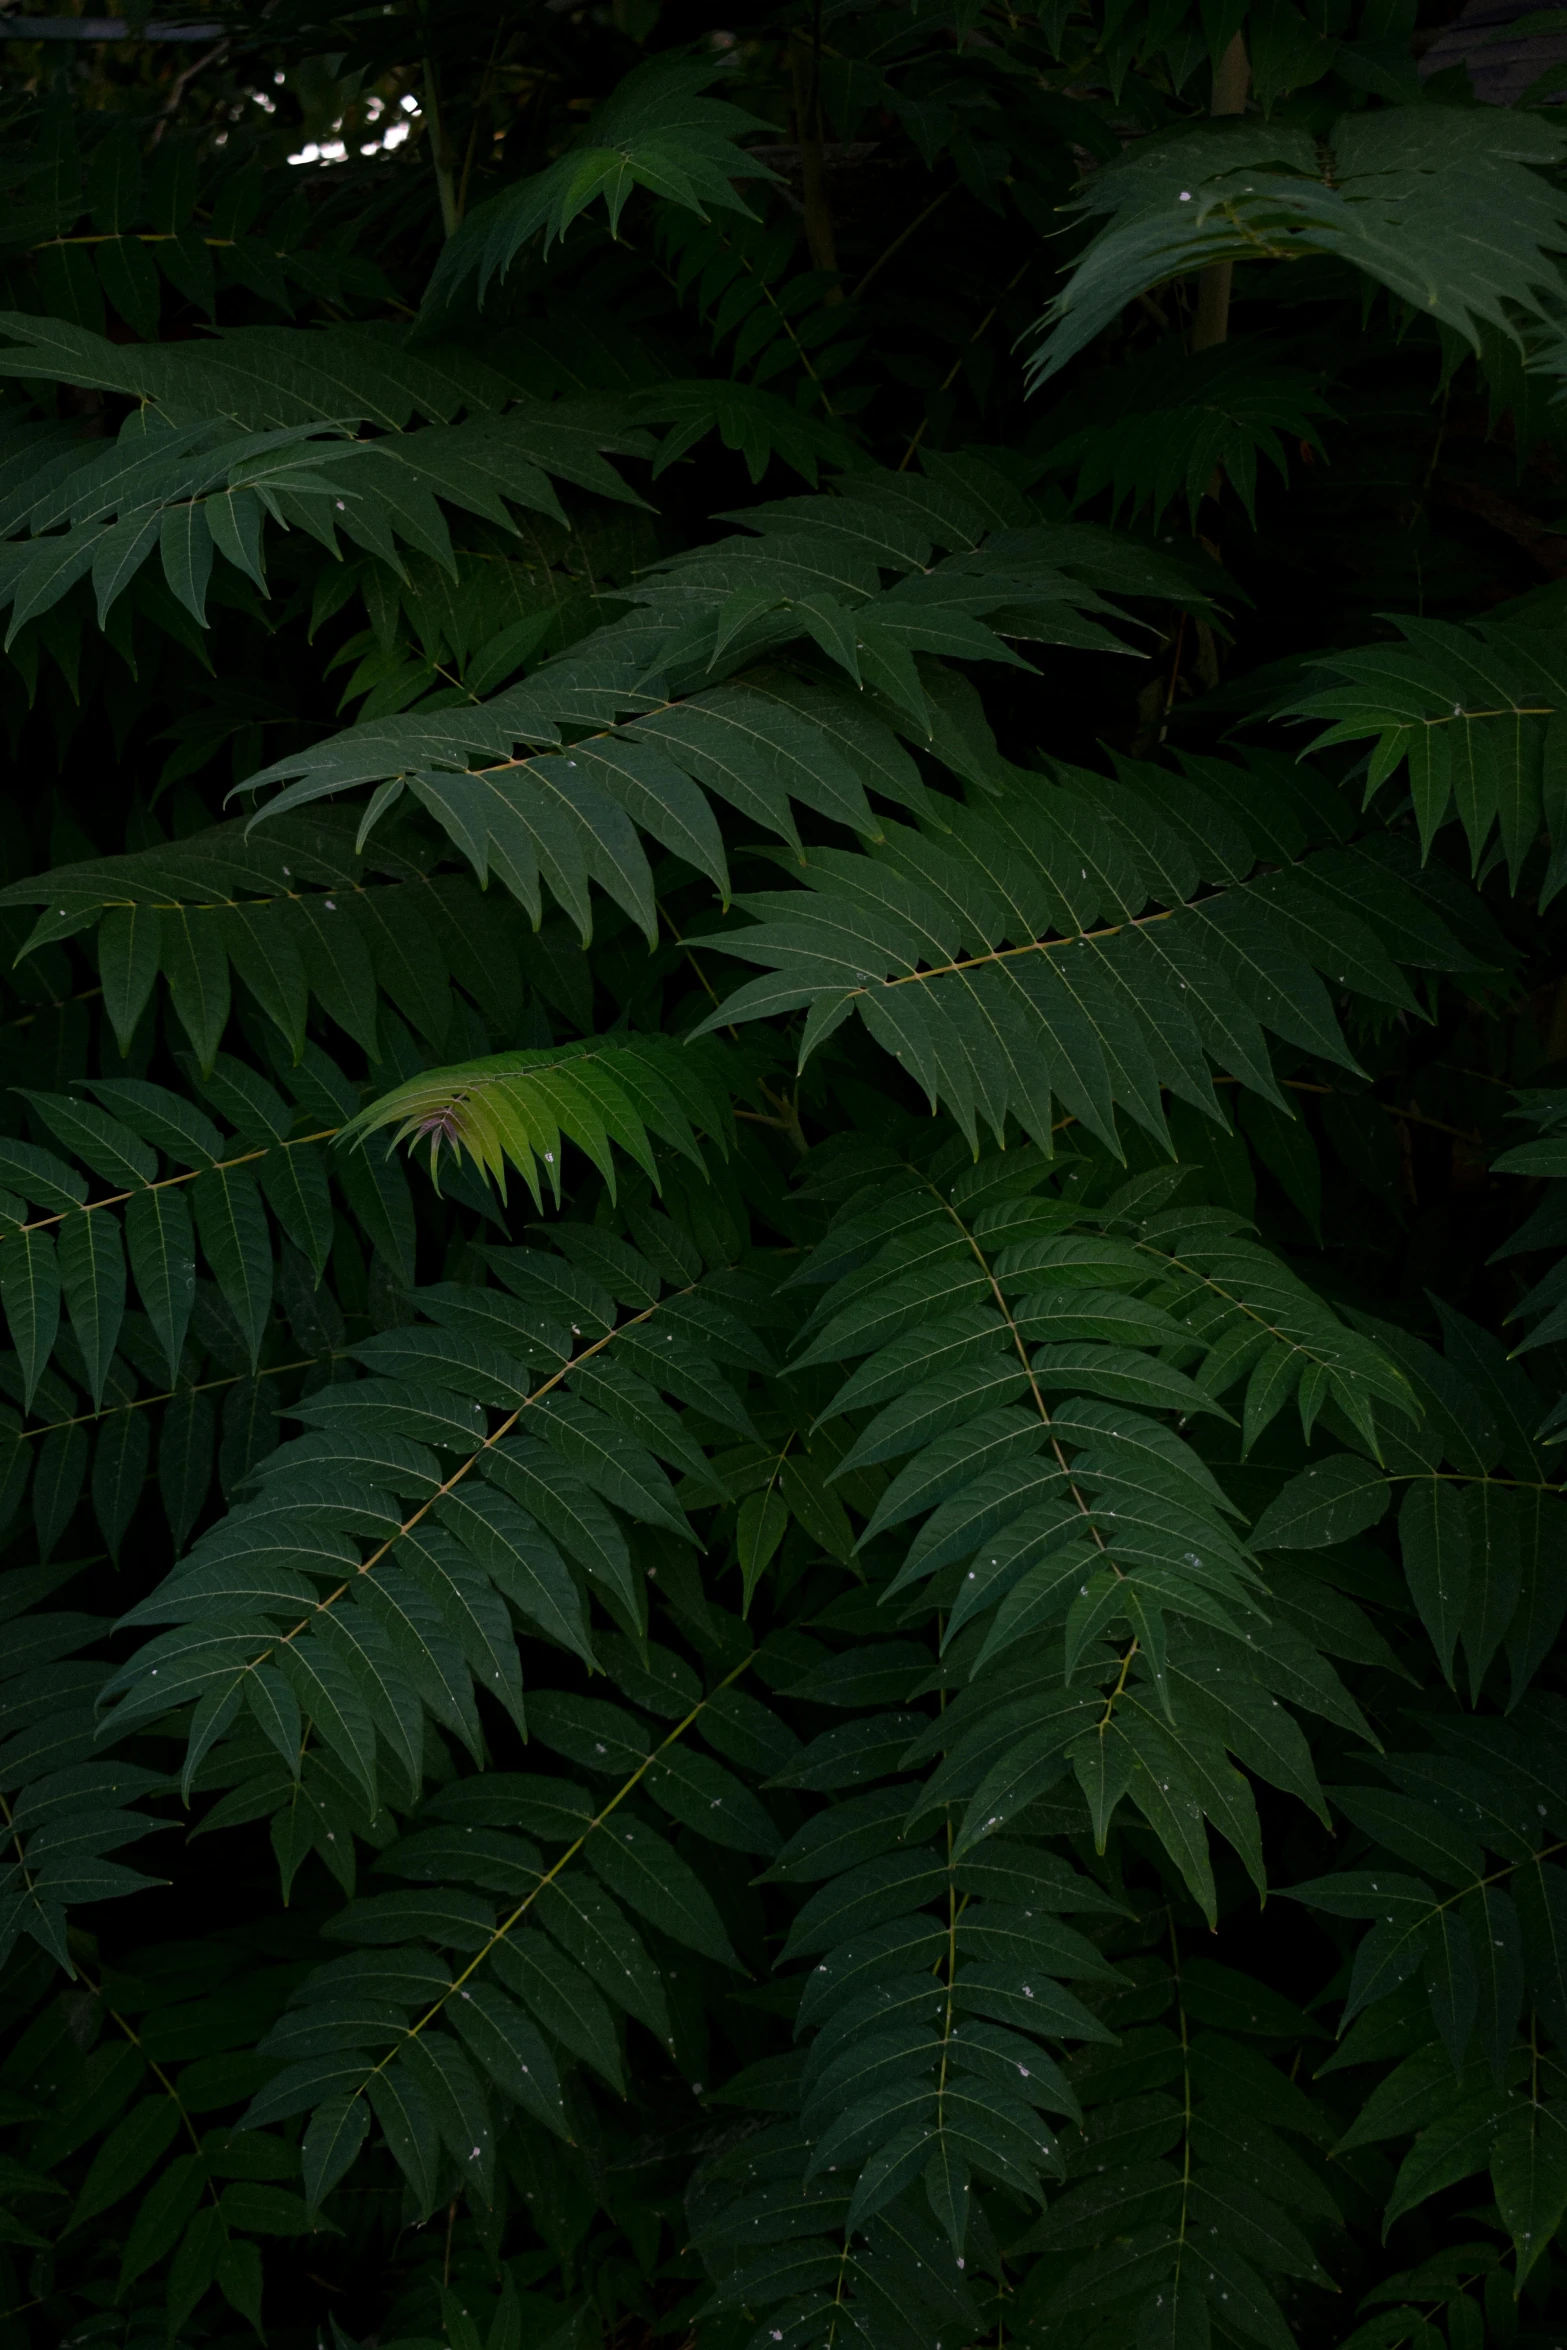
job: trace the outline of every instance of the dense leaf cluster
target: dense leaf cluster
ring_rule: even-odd
[[[1419,77],[1442,11],[1393,0],[1212,6],[849,0],[726,18],[653,0],[345,10],[278,0],[211,21],[9,21],[0,130],[0,700],[10,772],[0,874],[0,2348],[735,2350],[1547,2350],[1567,2323],[1567,1140],[1564,165],[1553,113],[1480,105],[1461,66]]]

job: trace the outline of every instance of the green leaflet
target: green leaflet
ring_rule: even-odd
[[[1373,1466],[1340,1455],[1318,1468],[1309,1469],[1284,1489],[1254,1526],[1251,1537],[1260,1549],[1308,1549],[1342,1542],[1379,1521],[1389,1502],[1388,1487]]]
[[[1498,2132],[1490,2156],[1491,2175],[1504,2222],[1513,2238],[1521,2278],[1527,2275],[1539,2257],[1542,2241],[1555,2228],[1567,2203],[1567,2167],[1564,2163],[1563,2122],[1559,2107],[1531,2102],[1507,2118]]]
[[[46,1231],[23,1231],[10,1237],[6,1255],[0,1261],[0,1300],[4,1305],[9,1331],[22,1365],[25,1402],[30,1406],[40,1375],[53,1350],[60,1317],[61,1285],[54,1236]]]
[[[125,1223],[127,1252],[138,1292],[166,1358],[171,1378],[176,1376],[194,1298],[195,1248],[189,1210],[181,1193],[149,1189],[127,1202]]]
[[[59,1285],[73,1333],[85,1359],[89,1391],[95,1406],[100,1402],[123,1314],[126,1288],[124,1257],[117,1226],[105,1216],[81,1215],[66,1219],[59,1233]]]
[[[272,1265],[265,1218],[258,1189],[247,1168],[215,1168],[192,1186],[194,1215],[204,1248],[220,1290],[248,1345],[252,1366],[257,1358],[272,1293]]]
[[[1400,1530],[1411,1593],[1445,1674],[1451,1679],[1453,1650],[1468,1601],[1470,1550],[1468,1527],[1460,1496],[1448,1485],[1418,1481],[1410,1486],[1400,1513]]]

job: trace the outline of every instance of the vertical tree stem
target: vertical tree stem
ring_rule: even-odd
[[[836,276],[838,267],[834,229],[826,176],[820,84],[820,27],[818,19],[814,41],[797,32],[790,49],[802,177],[802,191],[806,237],[813,265],[819,270]],[[830,304],[843,301],[842,286],[833,285],[823,299]]]
[[[433,62],[427,58],[424,63],[425,112],[441,212],[444,236],[449,240],[456,232],[460,216],[451,156],[449,152]]]
[[[1199,274],[1196,306],[1189,346],[1194,353],[1218,346],[1226,341],[1233,275],[1233,262],[1226,261],[1213,264]],[[1211,110],[1212,117],[1237,116],[1244,112],[1250,84],[1249,59],[1243,35],[1237,32],[1214,70]]]

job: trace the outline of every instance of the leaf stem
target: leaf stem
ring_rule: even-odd
[[[211,1162],[206,1166],[159,1179],[137,1187],[76,1204],[71,1208],[0,1231],[0,1241],[64,1222],[72,1215],[84,1215],[108,1207],[122,1204],[135,1197],[193,1182],[203,1175],[249,1164],[269,1156],[276,1149],[287,1150],[336,1137],[344,1129],[334,1127],[264,1145],[228,1159]]]
[[[447,146],[434,63],[427,57],[423,62],[424,100],[428,118],[431,154],[437,187],[444,237],[449,241],[455,234],[461,220],[450,153]]]
[[[537,1898],[582,1850],[591,1834],[621,1806],[664,1752],[682,1738],[709,1705],[748,1670],[758,1653],[752,1650],[674,1726],[613,1795],[508,1916],[495,1929],[483,1946],[428,2010],[409,2026],[403,2041],[395,2044],[374,2066],[356,2095],[393,2060],[401,2047],[435,2021],[452,1998],[523,1919]]]
[[[322,1356],[269,1365],[259,1365],[254,1372],[228,1375],[216,1379],[191,1383],[158,1393],[133,1397],[130,1401],[54,1423],[21,1428],[16,1441],[28,1440],[75,1427],[93,1424],[121,1414],[172,1400],[184,1393],[197,1394],[211,1392],[255,1379],[307,1370],[342,1358],[334,1351]]]
[[[1190,346],[1193,355],[1224,343],[1227,339],[1234,264],[1228,259],[1213,263],[1200,273]],[[1211,114],[1214,119],[1244,115],[1252,75],[1244,35],[1237,30],[1214,69]]]
[[[958,1227],[980,1265],[991,1288],[993,1299],[1010,1335],[1039,1416],[1049,1434],[1050,1448],[1066,1480],[1073,1503],[1088,1523],[1088,1532],[1117,1580],[1126,1580],[1120,1568],[1108,1556],[1106,1543],[1077,1484],[1072,1479],[1064,1449],[1053,1431],[1053,1424],[1019,1330],[991,1266],[978,1241],[948,1201],[932,1186],[933,1195]]]

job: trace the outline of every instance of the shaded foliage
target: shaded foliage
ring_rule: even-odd
[[[675,4],[342,12],[279,0],[264,12],[7,25],[0,303],[0,699],[11,777],[0,880],[0,1537],[0,2333],[6,2344],[745,2350],[1544,2345],[1567,2315],[1567,1479],[1567,1035],[1562,143],[1550,109],[1483,107],[1410,8],[842,6],[725,19]]]

